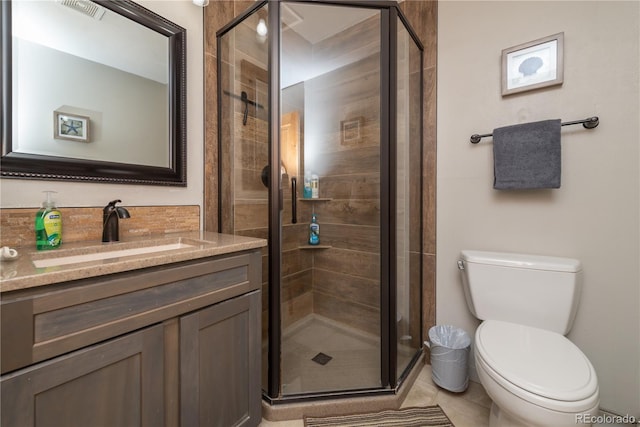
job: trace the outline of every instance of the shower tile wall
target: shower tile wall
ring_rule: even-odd
[[[363,58],[305,82],[305,107],[307,134],[313,137],[315,146],[306,145],[304,166],[320,176],[319,196],[331,201],[311,203],[321,225],[321,243],[332,248],[312,251],[313,263],[313,312],[373,334],[379,335],[380,253],[380,204],[380,124],[379,24],[377,16],[372,22],[364,21],[334,36],[316,43],[312,48],[314,63],[332,63],[346,57]],[[341,129],[343,121],[354,122],[359,129],[359,137],[348,138]]]

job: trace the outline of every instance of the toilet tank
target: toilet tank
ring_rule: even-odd
[[[476,318],[483,320],[501,320],[546,329],[566,335],[571,328],[576,314],[582,283],[582,267],[580,261],[575,259],[523,254],[464,250],[458,263],[462,276],[465,296],[468,306]]]

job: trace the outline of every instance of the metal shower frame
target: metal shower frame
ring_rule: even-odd
[[[280,220],[283,189],[269,186],[269,229],[268,234],[269,278],[269,294],[268,387],[263,392],[263,398],[271,404],[288,403],[330,398],[388,394],[395,393],[419,358],[421,352],[417,351],[401,376],[397,377],[397,331],[395,322],[397,307],[396,277],[396,192],[397,178],[395,137],[397,130],[396,116],[397,110],[397,86],[397,54],[396,49],[398,20],[402,23],[420,52],[420,118],[424,116],[423,106],[424,88],[423,73],[424,47],[395,1],[345,0],[263,0],[256,3],[217,32],[218,71],[218,123],[221,123],[222,96],[223,90],[221,80],[221,37],[267,4],[268,8],[267,28],[280,29],[280,3],[301,3],[374,9],[381,11],[381,43],[380,68],[381,72],[380,137],[381,158],[380,219],[380,302],[380,338],[381,342],[380,371],[381,387],[376,388],[307,393],[283,396],[280,383],[281,317],[280,285],[281,273],[281,245]],[[279,165],[269,168],[269,182],[280,183],[280,66],[280,30],[268,32],[268,72],[269,90],[268,113],[269,157],[270,165]],[[423,121],[420,119],[420,176],[423,177]],[[420,258],[420,340],[422,340],[422,256]],[[420,201],[420,248],[422,248],[423,224],[423,207]],[[219,191],[219,227],[222,232],[222,197]],[[218,125],[218,141],[222,141],[222,128]],[[423,199],[423,184],[420,178],[420,195]],[[217,182],[222,182],[222,168],[218,168],[220,176]]]

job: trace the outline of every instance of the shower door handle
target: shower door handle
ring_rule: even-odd
[[[297,185],[297,181],[296,177],[292,177],[291,180],[291,186],[292,208],[292,222],[293,224],[297,223],[297,188],[296,190]]]

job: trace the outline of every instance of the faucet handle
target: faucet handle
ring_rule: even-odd
[[[118,199],[110,202],[103,208],[103,211],[105,215],[112,211],[115,211],[116,209],[116,203],[120,203],[122,201]]]

